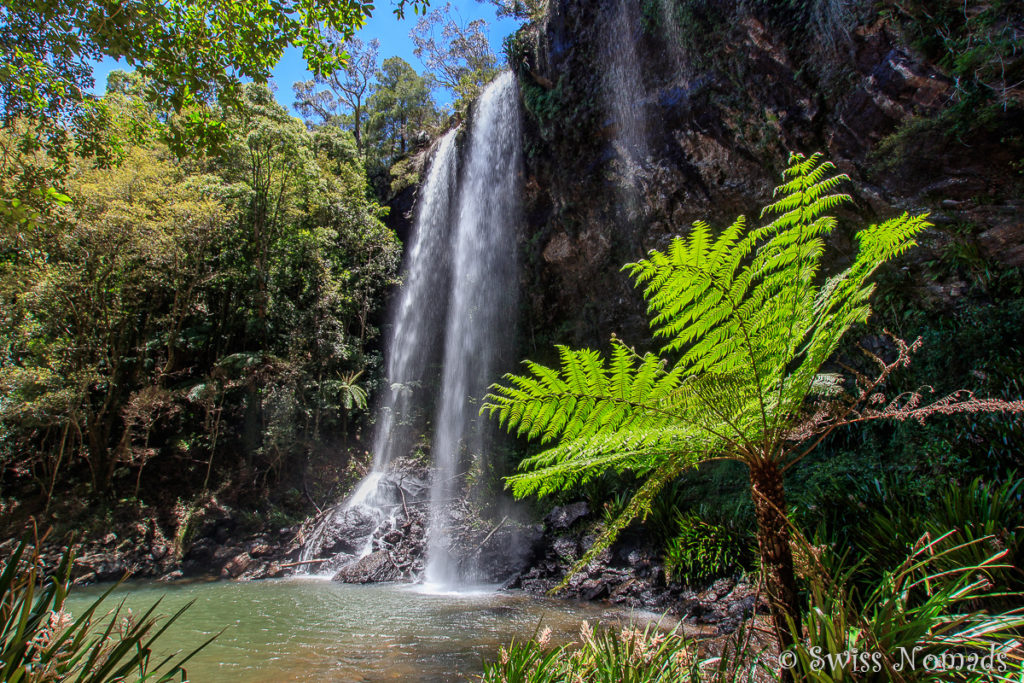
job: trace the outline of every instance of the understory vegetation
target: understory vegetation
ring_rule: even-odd
[[[991,607],[1019,599],[1019,593],[1006,593],[992,581],[993,574],[1006,568],[1004,553],[985,554],[978,541],[959,542],[956,530],[932,539],[923,535],[893,567],[875,576],[869,554],[858,559],[823,548],[815,552],[806,573],[806,607],[801,628],[804,635],[789,652],[780,652],[774,639],[765,637],[756,618],[727,638],[687,637],[660,624],[594,632],[585,621],[577,641],[554,648],[544,632],[525,642],[500,649],[497,660],[485,664],[484,682],[519,683],[593,681],[686,681],[714,683],[773,680],[789,677],[802,681],[980,681],[1015,680],[1024,670],[1019,639],[1024,617],[1020,609],[1000,611]],[[963,562],[963,553],[984,556],[978,563]]]

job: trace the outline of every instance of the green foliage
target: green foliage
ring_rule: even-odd
[[[356,383],[363,371],[344,374],[339,379],[328,385],[331,390],[336,391],[345,410],[349,411],[355,408],[365,410],[367,406],[367,394],[365,390]]]
[[[465,110],[469,104],[499,72],[496,56],[491,51],[486,31],[487,23],[481,18],[463,24],[449,2],[443,9],[437,9],[424,16],[417,24],[411,34],[414,45],[414,53],[425,65],[436,82],[450,91],[456,97],[455,110]]]
[[[1024,47],[1024,13],[1018,3],[1007,0],[991,2],[955,2],[948,0],[927,3],[916,0],[887,8],[886,13],[904,30],[914,47],[938,63],[954,81],[957,97],[955,108],[959,109],[958,124],[971,127],[968,117],[981,115],[980,106],[990,104],[1003,108],[1020,106],[1021,76],[1024,72],[1021,51]]]
[[[401,250],[395,235],[380,222],[384,210],[368,198],[367,181],[351,135],[333,128],[311,132],[276,103],[267,87],[246,85],[240,106],[217,114],[232,132],[218,156],[173,160],[162,145],[129,145],[121,165],[103,170],[77,161],[66,183],[71,200],[40,203],[30,218],[5,221],[0,236],[0,290],[3,294],[0,370],[0,467],[33,479],[48,496],[86,471],[95,492],[110,495],[130,468],[138,485],[144,468],[173,473],[184,497],[208,485],[216,451],[234,454],[216,461],[228,468],[244,463],[262,482],[295,471],[325,435],[346,433],[350,416],[365,409],[365,390],[356,379],[376,365],[374,315],[387,288],[393,284]],[[41,162],[37,155],[21,154],[0,176],[3,188],[18,188]]]
[[[733,574],[749,563],[749,550],[752,540],[727,523],[710,523],[692,512],[680,515],[677,521],[678,535],[668,541],[665,553],[665,569],[668,580],[694,585],[716,578]]]
[[[976,607],[1004,594],[992,590],[986,577],[998,566],[998,558],[988,555],[976,564],[952,564],[951,556],[964,557],[964,545],[947,536],[918,541],[890,571],[865,577],[871,563],[850,563],[829,550],[804,547],[810,560],[803,633],[786,664],[799,680],[822,682],[883,681],[1010,680],[1022,671],[1017,638],[1024,621],[1019,609],[996,614]],[[673,632],[664,635],[652,627],[594,633],[584,621],[579,643],[549,648],[548,632],[523,643],[501,648],[497,661],[485,663],[484,681],[537,682],[602,681],[752,681],[780,671],[778,655],[752,644],[743,626],[732,641],[721,644],[718,658],[701,655],[707,643],[689,641]],[[924,663],[942,660],[943,655],[954,658],[946,669]],[[969,669],[972,656],[977,658],[973,671]],[[985,663],[985,656],[994,656],[991,665]],[[967,543],[975,546],[984,538]]]
[[[1014,660],[1015,639],[1024,623],[1019,609],[1003,613],[992,613],[972,607],[999,597],[999,591],[993,591],[985,575],[1000,563],[996,556],[987,556],[978,564],[958,565],[952,558],[965,556],[965,545],[983,543],[983,539],[961,542],[959,537],[947,535],[918,541],[899,564],[874,581],[862,592],[861,565],[850,565],[825,550],[818,565],[811,573],[804,630],[807,639],[795,645],[795,671],[799,680],[818,681],[938,681],[971,673],[967,664],[951,665],[952,671],[922,664],[927,657],[962,656],[968,664],[972,655],[980,660],[994,652],[1004,657],[1007,676],[1020,669],[1020,659]],[[976,663],[973,680],[1003,680],[997,660],[992,666]],[[868,653],[869,659],[844,657],[853,652]],[[911,666],[906,659],[912,656],[918,664]]]
[[[295,108],[309,121],[315,121],[317,125],[339,124],[344,128],[352,130],[359,153],[364,151],[364,142],[361,134],[367,117],[366,103],[372,93],[373,79],[379,68],[379,41],[375,39],[365,44],[357,37],[343,42],[343,46],[350,56],[343,71],[337,71],[329,75],[319,75],[310,81],[294,83],[293,87],[296,97]],[[316,90],[318,85],[324,85],[326,89]],[[341,36],[333,35],[334,40],[341,40]]]
[[[480,2],[488,2],[495,6],[497,17],[511,17],[533,23],[538,22],[544,17],[547,11],[548,0],[476,0]]]
[[[161,110],[183,111],[195,104],[236,104],[245,81],[265,82],[288,46],[299,46],[311,71],[318,74],[329,73],[345,63],[338,42],[327,40],[326,34],[333,30],[348,38],[362,25],[375,6],[364,0],[343,0],[335,2],[211,2],[198,5],[180,0],[161,1],[149,0],[115,12],[103,2],[5,0],[0,18],[0,34],[3,48],[0,63],[0,98],[5,126],[18,119],[33,120],[40,143],[59,156],[66,155],[69,140],[84,141],[79,151],[91,147],[104,116],[104,103],[88,93],[93,83],[93,64],[106,57],[120,59],[145,77],[145,96]],[[395,12],[401,14],[408,5],[418,12],[428,4],[423,0],[395,0]],[[217,128],[198,118],[191,132],[206,135]]]
[[[535,119],[539,125],[542,137],[549,140],[553,138],[556,127],[565,111],[563,88],[563,78],[560,77],[552,89],[547,89],[536,83],[530,82],[524,82],[521,87],[523,95],[524,107]],[[515,49],[514,43],[509,49]]]
[[[903,215],[858,232],[859,250],[847,269],[822,281],[819,270],[826,239],[837,223],[828,213],[849,198],[834,191],[844,178],[818,156],[792,155],[774,203],[761,213],[776,217],[764,226],[748,231],[742,216],[715,237],[707,223],[696,222],[688,238],[675,238],[666,252],[652,251],[648,259],[627,267],[648,301],[653,335],[665,341],[660,354],[638,354],[613,336],[611,356],[606,362],[596,351],[559,348],[560,370],[527,362],[531,375],[506,375],[504,384],[494,385],[482,408],[512,432],[553,446],[522,461],[522,472],[508,479],[515,495],[546,494],[569,488],[609,470],[633,472],[646,479],[618,521],[611,523],[569,574],[593,560],[633,518],[647,513],[658,491],[684,471],[710,459],[734,460],[748,466],[758,525],[758,540],[777,633],[783,649],[796,640],[792,625],[800,619],[782,473],[820,443],[820,437],[803,451],[799,444],[837,428],[874,390],[872,384],[842,403],[842,378],[819,372],[851,326],[866,321],[873,288],[867,280],[881,264],[899,256],[914,244],[913,237],[928,225],[924,216]],[[931,409],[910,401],[903,412],[869,409],[858,412],[857,420],[928,415]],[[954,396],[943,405],[948,413],[982,408]],[[905,360],[911,349],[903,344],[898,361],[882,365],[884,377]],[[1021,410],[1024,404],[997,408]]]
[[[184,666],[190,658],[214,639],[211,638],[187,655],[174,661],[174,656],[152,663],[154,642],[184,613],[188,606],[163,621],[155,614],[159,601],[138,617],[123,613],[120,607],[105,615],[99,611],[113,587],[76,617],[63,610],[71,587],[71,571],[75,556],[66,550],[55,576],[43,579],[39,556],[27,555],[28,543],[22,541],[8,559],[0,578],[0,679],[11,682],[74,681],[81,683],[102,683],[128,680],[145,681],[188,680]]]
[[[923,512],[945,496],[950,481],[965,485],[978,477],[990,482],[1003,481],[1007,472],[1024,466],[1024,420],[1003,415],[974,415],[970,419],[936,418],[923,425],[913,421],[892,424],[872,423],[831,435],[804,462],[793,468],[787,482],[801,525],[811,533],[820,525],[823,537],[836,544],[853,545],[874,510],[894,503]],[[924,344],[909,367],[891,377],[886,386],[894,396],[930,384],[939,395],[962,388],[1008,401],[1021,400],[1020,376],[1024,375],[1024,303],[1016,292],[1021,280],[1018,269],[991,270],[978,279],[959,267],[952,273],[944,269],[950,264],[944,260],[929,266],[925,274],[894,268],[880,274],[875,306],[878,318],[875,324],[901,334],[919,334]],[[922,279],[930,274],[969,283],[954,305],[921,303]],[[845,363],[855,365],[864,355],[852,344],[840,352]],[[877,339],[864,333],[851,335],[862,343],[872,343]]]
[[[978,478],[963,486],[951,486],[929,501],[909,500],[889,496],[884,505],[874,511],[860,530],[857,545],[864,557],[871,557],[871,567],[888,571],[895,569],[904,559],[908,551],[922,538],[937,540],[933,547],[937,557],[931,562],[935,570],[953,570],[959,567],[983,566],[993,555],[999,555],[998,567],[986,568],[983,572],[999,590],[1020,593],[1024,587],[1024,480],[1011,475],[1004,483],[990,483]],[[1017,595],[1010,602],[1017,603]]]
[[[940,0],[935,2],[914,1],[884,6],[880,14],[901,32],[908,43],[932,62],[948,77],[951,87],[947,106],[933,114],[925,113],[904,121],[896,131],[882,140],[872,155],[876,169],[892,170],[902,156],[917,157],[921,163],[929,163],[951,144],[962,143],[972,148],[979,135],[998,141],[1000,147],[1008,156],[1019,158],[1024,148],[1020,122],[1024,112],[1024,61],[1021,56],[1024,45],[1024,15],[1018,3],[1008,0],[989,2]],[[907,172],[908,162],[899,171]],[[904,153],[914,149],[914,156]]]
[[[431,94],[431,85],[429,79],[416,73],[412,66],[399,57],[392,57],[384,61],[376,76],[375,88],[368,101],[367,108],[368,117],[367,128],[369,166],[388,167],[411,151],[416,134],[434,127],[439,122],[439,114]]]
[[[601,505],[601,512],[602,518],[605,524],[613,524],[626,510],[633,494],[624,491],[604,496],[605,500]]]
[[[642,628],[626,627],[617,632],[609,629],[593,630],[586,621],[582,624],[579,644],[548,648],[549,630],[537,638],[501,649],[498,662],[486,662],[482,680],[487,683],[566,683],[577,681],[588,683],[630,683],[669,682],[702,680],[699,676],[702,662],[696,660],[694,643],[675,631],[662,632],[655,623]]]

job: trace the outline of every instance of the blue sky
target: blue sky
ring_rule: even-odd
[[[398,20],[392,13],[392,3],[388,0],[380,0],[373,15],[356,35],[367,42],[375,38],[380,41],[380,60],[399,55],[421,73],[425,66],[413,55],[413,44],[409,34],[419,18],[408,11],[404,20]],[[492,4],[475,0],[451,0],[451,5],[464,24],[481,17],[488,22],[488,35],[492,49],[501,58],[503,38],[518,29],[518,22],[509,18],[497,19]],[[273,72],[272,78],[277,87],[276,96],[279,103],[290,108],[294,101],[292,87],[293,82],[311,79],[312,75],[306,70],[300,49],[289,48]],[[122,67],[113,59],[106,59],[95,66],[94,73],[97,92],[105,89],[107,76],[111,71]],[[441,103],[448,103],[452,98],[439,89],[434,96]],[[431,8],[443,8],[445,4],[443,0],[432,0]]]

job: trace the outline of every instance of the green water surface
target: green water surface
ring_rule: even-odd
[[[352,681],[468,681],[482,670],[482,658],[495,658],[500,645],[532,636],[539,622],[552,629],[555,640],[569,641],[576,635],[581,621],[621,622],[631,615],[607,610],[597,605],[541,598],[520,593],[482,592],[462,594],[430,594],[415,586],[401,584],[345,585],[320,579],[296,578],[253,582],[198,582],[175,584],[127,584],[108,599],[111,608],[124,597],[126,606],[138,614],[162,596],[159,612],[169,615],[191,600],[196,602],[160,640],[159,652],[189,651],[222,628],[226,631],[186,666],[192,682]],[[81,611],[102,590],[94,587],[74,593],[69,605],[73,613]]]

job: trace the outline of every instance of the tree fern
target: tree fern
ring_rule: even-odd
[[[879,387],[893,370],[906,365],[915,346],[897,340],[899,357],[890,363],[876,358],[882,370],[877,380],[856,377],[856,390],[847,396],[843,377],[820,372],[850,327],[867,320],[873,286],[867,281],[880,265],[903,254],[927,225],[926,217],[905,214],[859,231],[857,256],[845,270],[825,279],[820,272],[826,241],[838,222],[828,213],[851,199],[836,190],[848,178],[818,156],[793,155],[772,203],[761,212],[767,223],[750,230],[742,217],[716,235],[709,225],[699,220],[687,236],[674,239],[665,251],[652,251],[646,259],[626,266],[648,302],[652,334],[664,342],[659,354],[638,355],[614,336],[607,361],[598,352],[558,347],[561,367],[551,368],[527,361],[528,375],[510,374],[493,387],[482,408],[511,432],[546,443],[549,448],[525,460],[508,482],[517,496],[544,495],[570,488],[609,470],[631,472],[645,479],[638,492],[565,578],[590,562],[632,519],[646,514],[658,492],[686,469],[712,459],[733,459],[748,465],[762,562],[780,644],[785,649],[797,640],[792,625],[800,622],[783,480],[784,471],[837,426],[875,419],[924,419],[927,415],[988,411],[1024,411],[1024,403],[982,399],[961,391],[924,405],[920,392],[873,405]]]
[[[516,495],[543,495],[569,488],[609,470],[631,471],[647,478],[647,483],[580,564],[587,562],[634,517],[644,514],[658,489],[687,468],[713,458],[736,459],[749,465],[759,524],[762,558],[777,605],[776,622],[784,632],[786,617],[796,616],[793,582],[781,482],[781,470],[793,456],[792,438],[810,395],[835,392],[838,381],[819,372],[851,325],[867,320],[872,286],[866,282],[879,265],[904,253],[927,223],[924,216],[904,215],[860,231],[858,255],[845,271],[824,280],[819,273],[826,240],[837,224],[830,212],[851,198],[836,191],[848,178],[818,156],[793,155],[772,203],[761,214],[771,220],[751,230],[742,216],[718,234],[699,220],[687,236],[674,239],[664,251],[652,251],[646,259],[625,267],[647,299],[653,336],[663,341],[660,354],[638,355],[614,337],[608,360],[595,351],[559,347],[560,367],[551,368],[527,361],[527,375],[510,374],[492,388],[483,408],[511,432],[550,445],[545,451],[524,460],[509,483]],[[780,633],[784,646],[793,640]]]

